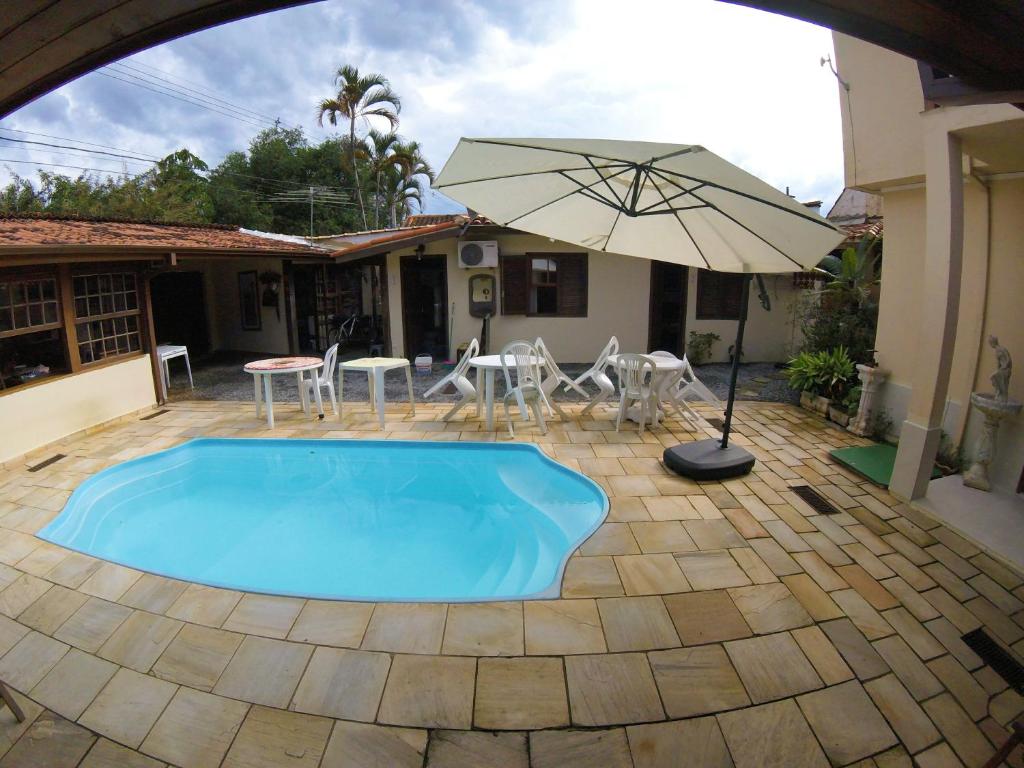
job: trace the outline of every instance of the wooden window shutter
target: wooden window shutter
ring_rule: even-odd
[[[529,302],[529,286],[527,257],[522,255],[501,255],[501,293],[502,299],[501,310],[502,314],[527,314]]]
[[[706,271],[701,269],[698,273],[696,319],[739,319],[744,275],[738,274]]]
[[[588,303],[588,269],[587,254],[565,254],[558,256],[557,278],[558,282],[558,316],[587,317]]]

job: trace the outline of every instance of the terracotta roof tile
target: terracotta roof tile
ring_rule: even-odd
[[[883,219],[872,219],[861,223],[848,225],[838,224],[839,228],[847,234],[847,237],[840,247],[844,247],[856,244],[863,238],[867,236],[881,236],[883,232]]]
[[[94,250],[98,248],[185,251],[242,251],[276,253],[322,253],[306,245],[276,240],[243,233],[233,227],[131,221],[66,218],[39,216],[8,216],[0,214],[0,253],[7,251],[42,250],[49,246],[59,250]]]
[[[453,222],[458,218],[462,219],[466,218],[466,214],[416,214],[418,215],[408,215],[402,225],[406,227],[416,227],[434,225],[444,223]],[[472,225],[494,225],[494,222],[486,217],[476,214],[469,223]]]

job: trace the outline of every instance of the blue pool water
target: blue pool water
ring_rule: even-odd
[[[257,592],[334,599],[461,601],[557,596],[567,556],[604,520],[609,502],[595,482],[554,462],[533,445],[509,444],[328,440],[202,439],[107,469],[88,479],[74,492],[62,513],[38,534],[53,543],[139,569],[199,583]]]

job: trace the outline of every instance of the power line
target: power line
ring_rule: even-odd
[[[179,89],[193,93],[213,101],[222,103],[227,106],[272,122],[279,119],[242,106],[221,98],[212,90],[205,88],[198,89],[189,87],[174,79],[170,79],[148,73],[124,61],[117,62],[117,66],[131,70],[143,76],[167,83]]]
[[[71,146],[31,140],[4,137],[0,137],[0,141],[13,142],[21,144],[26,144],[50,147],[52,148],[77,150],[91,154],[100,155],[104,155],[113,157],[146,162],[154,162],[138,156],[111,152],[100,150],[86,150]]]
[[[63,157],[81,161],[83,159],[125,164],[140,166],[151,166],[153,161],[145,161],[123,160],[100,158],[93,158],[87,155],[64,153],[66,152],[47,152],[46,157]],[[0,145],[0,148],[30,153],[40,151],[35,149],[22,147]]]
[[[120,68],[125,65],[112,65],[105,67],[108,69],[133,80],[175,93],[193,101],[201,102],[204,106],[208,106],[227,111],[239,117],[256,121],[273,123],[277,118],[269,118],[246,109],[234,106],[222,101],[188,89],[184,89],[172,83],[167,85],[157,81],[165,79],[148,75],[140,70],[133,70],[141,74],[133,74],[129,66],[128,70]]]
[[[72,165],[60,163],[51,163],[39,161],[7,158],[0,158],[0,162],[6,162],[26,164],[38,166],[46,166],[68,168],[85,171],[90,171],[125,176],[133,178],[143,173],[130,174],[124,173],[116,173],[109,169],[102,169]]]
[[[139,87],[157,94],[167,96],[191,105],[205,109],[253,126],[261,129],[267,127],[266,125],[235,115],[172,93],[149,86],[144,83],[122,78],[102,70],[96,70],[96,74],[125,83]]]
[[[11,128],[0,126],[0,131],[4,131],[18,133],[26,135],[48,138],[80,144],[125,152],[134,152],[134,150],[127,150],[123,148],[108,145],[89,142],[76,139],[43,133]],[[152,155],[147,155],[147,159],[157,160],[158,158]],[[136,152],[136,154],[142,155],[146,155],[146,153]]]

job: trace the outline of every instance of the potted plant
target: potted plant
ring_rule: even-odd
[[[821,390],[821,359],[819,355],[808,352],[802,352],[789,362],[786,371],[788,382],[791,388],[800,392],[800,405],[809,410],[814,410],[814,402]]]
[[[843,427],[847,427],[850,421],[856,413],[859,403],[861,392],[861,388],[859,386],[850,388],[841,403],[831,405],[829,409],[829,419]]]
[[[822,393],[815,401],[815,410],[824,415],[828,415],[832,403],[842,403],[848,391],[849,383],[854,376],[856,370],[845,346],[841,345],[830,350],[819,352],[820,364],[819,372],[822,385]]]

